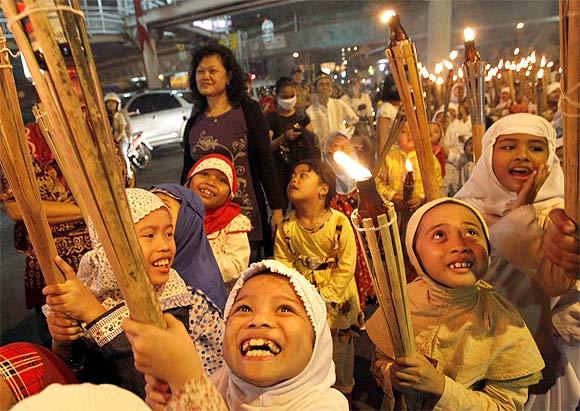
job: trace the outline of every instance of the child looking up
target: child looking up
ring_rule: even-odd
[[[354,275],[356,260],[356,246],[354,234],[350,221],[344,214],[329,207],[335,191],[336,177],[330,168],[319,160],[304,160],[295,166],[288,189],[288,196],[294,208],[278,230],[275,243],[275,258],[303,274],[317,289],[326,302],[328,311],[328,320],[332,331],[334,352],[333,359],[336,366],[336,388],[346,394],[350,393],[354,385],[353,373],[354,369],[354,346],[350,329],[361,325],[362,315]]]
[[[575,409],[580,399],[580,380],[564,353],[574,348],[575,353],[568,353],[572,362],[579,356],[577,330],[579,326],[577,314],[580,309],[576,298],[563,298],[558,301],[552,298],[566,294],[576,283],[580,250],[579,242],[570,234],[574,232],[573,222],[571,232],[566,233],[550,221],[558,215],[556,208],[563,208],[564,178],[555,150],[556,133],[552,126],[544,119],[536,115],[521,113],[507,116],[499,120],[488,129],[482,140],[482,156],[475,165],[471,177],[456,196],[475,206],[485,217],[490,226],[493,250],[491,269],[484,278],[518,309],[535,338],[546,365],[541,383],[530,388],[531,397],[527,406],[543,409]],[[566,323],[552,321],[553,313],[571,312]],[[558,257],[553,258],[553,250],[557,251]],[[554,329],[558,337],[554,340]]]
[[[65,283],[46,286],[42,291],[47,296],[49,329],[55,342],[65,342],[81,337],[79,327],[70,318],[82,322],[86,335],[96,346],[110,366],[115,383],[143,397],[145,380],[134,368],[132,352],[120,325],[129,315],[114,275],[105,254],[103,246],[98,239],[93,227],[88,224],[94,249],[82,257],[77,278],[71,267],[57,256],[56,262],[67,278]],[[175,255],[175,246],[171,214],[160,198],[154,194],[142,189],[127,189],[127,196],[136,232],[147,267],[149,279],[157,294],[162,310],[171,312],[183,323],[187,325],[188,334],[200,351],[204,370],[210,374],[222,365],[222,352],[223,322],[219,310],[200,290],[189,290],[178,273],[171,268]]]
[[[300,273],[275,260],[265,260],[251,266],[241,274],[228,299],[225,310],[226,328],[224,340],[224,353],[225,365],[208,380],[199,366],[198,353],[186,337],[184,328],[170,316],[166,316],[169,327],[165,331],[127,319],[123,326],[133,346],[137,368],[147,374],[148,384],[147,403],[155,409],[184,410],[207,410],[316,411],[320,410],[347,411],[347,400],[337,391],[331,388],[335,380],[331,334],[326,318],[326,304],[316,290]]]
[[[394,390],[408,393],[408,409],[469,410],[513,409],[522,410],[527,398],[528,387],[538,381],[544,364],[532,337],[523,320],[515,309],[488,284],[479,280],[488,271],[490,243],[489,234],[482,216],[472,207],[460,201],[443,197],[419,208],[410,218],[406,234],[406,246],[409,257],[420,277],[408,285],[408,290],[417,356],[394,358],[394,351],[382,313],[376,313],[367,323],[367,331],[378,348],[375,373],[385,391],[387,404],[380,409],[400,409]]]
[[[250,221],[241,211],[241,207],[232,200],[238,188],[237,177],[233,164],[227,157],[219,154],[211,154],[203,157],[192,167],[188,174],[186,185],[202,199],[206,209],[204,223],[206,233],[224,280],[229,291],[242,270],[248,265],[251,253],[248,234],[252,229]]]
[[[425,200],[425,194],[418,162],[415,146],[408,122],[405,122],[397,138],[398,144],[390,149],[385,159],[385,163],[375,178],[378,191],[385,201],[392,201],[395,205],[397,211],[412,211],[418,208]],[[407,158],[413,166],[414,186],[411,198],[405,203],[403,197],[403,184],[407,171],[405,165]],[[433,157],[438,187],[442,185],[442,179],[441,168],[438,161]]]

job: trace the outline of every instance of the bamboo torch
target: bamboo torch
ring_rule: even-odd
[[[19,14],[14,0],[0,0],[5,15],[16,42],[26,61],[34,81],[36,89],[46,111],[46,125],[49,130],[48,142],[86,219],[91,218],[116,276],[121,291],[133,318],[138,321],[165,327],[159,304],[147,277],[147,270],[135,232],[114,150],[114,143],[103,100],[100,86],[80,6],[76,0],[71,5],[65,0],[57,0],[57,5],[33,0],[24,0],[25,11]]]
[[[393,345],[396,357],[415,355],[414,338],[406,282],[406,275],[396,213],[393,204],[389,203],[385,206],[376,189],[373,177],[369,170],[359,164],[342,151],[336,151],[333,156],[335,161],[348,172],[351,177],[356,180],[359,196],[358,208],[352,213],[351,218],[359,239],[365,251],[364,256],[370,271],[373,284]]]
[[[464,31],[465,41],[465,59],[463,64],[464,78],[469,109],[471,115],[473,144],[474,152],[474,163],[480,158],[482,153],[482,138],[485,131],[485,107],[484,103],[485,75],[485,62],[481,60],[480,56],[475,47],[475,33],[471,28],[467,27]]]
[[[580,148],[579,144],[580,134],[580,38],[580,1],[560,0],[559,6],[560,16],[560,58],[562,70],[561,86],[563,95],[562,111],[564,126],[564,147],[565,179],[565,212],[576,223],[576,237],[580,239],[580,193],[579,189],[580,179]]]
[[[25,225],[46,284],[51,284],[64,282],[64,277],[54,262],[57,252],[38,188],[23,123],[10,61],[9,51],[3,31],[0,26],[0,98],[4,103],[4,109],[0,110],[0,161],[6,177],[14,195],[15,200],[21,212],[23,221]]]
[[[376,175],[380,172],[385,162],[385,159],[390,149],[396,140],[406,120],[405,112],[402,106],[398,108],[396,116],[393,119],[390,126],[388,135],[384,145],[377,159],[377,162],[373,170],[373,174]]]
[[[398,14],[393,11],[387,11],[384,16],[387,17],[390,30],[390,39],[387,51],[388,59],[395,82],[400,95],[414,141],[427,202],[440,197],[440,192],[435,171],[435,162],[430,143],[430,136],[421,81],[417,67],[417,58],[415,46],[408,36],[401,24]]]

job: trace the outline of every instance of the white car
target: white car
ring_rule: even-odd
[[[192,109],[192,104],[186,100],[188,92],[184,91],[170,90],[153,90],[140,93],[130,98],[124,107],[130,118],[132,133],[143,132],[143,136],[151,146],[156,147],[167,144],[182,142],[182,136],[186,121],[190,116]]]

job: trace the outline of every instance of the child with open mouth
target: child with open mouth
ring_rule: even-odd
[[[238,181],[236,172],[233,162],[225,156],[220,154],[210,154],[201,158],[189,171],[185,185],[200,197],[205,207],[204,228],[228,291],[230,291],[239,275],[249,264],[251,252],[248,233],[252,231],[252,226],[249,218],[242,213],[241,206],[233,201],[238,189]]]
[[[535,409],[575,409],[580,401],[580,379],[573,366],[580,353],[577,331],[580,327],[577,277],[580,270],[580,246],[575,225],[564,213],[564,175],[555,151],[556,131],[544,118],[531,114],[521,113],[507,116],[494,123],[486,132],[482,141],[482,156],[475,165],[470,178],[455,196],[476,207],[483,215],[490,227],[493,250],[490,269],[484,278],[518,309],[534,337],[546,364],[541,382],[530,388],[530,399],[526,406]]]
[[[242,273],[229,296],[225,311],[226,327],[224,339],[224,366],[209,379],[204,374],[199,362],[198,351],[185,336],[183,326],[167,314],[168,329],[164,331],[132,320],[125,320],[123,327],[133,347],[137,368],[147,375],[147,403],[154,409],[186,409],[287,411],[302,410],[348,410],[347,399],[332,387],[335,377],[332,359],[332,339],[326,316],[326,305],[316,290],[300,273],[275,260],[265,260],[252,266]]]
[[[94,352],[96,346],[103,362],[108,365],[110,376],[99,375],[100,382],[112,382],[145,398],[145,381],[143,375],[136,370],[130,346],[120,324],[129,314],[102,245],[97,237],[93,227],[89,224],[93,250],[84,255],[81,261],[77,277],[71,267],[58,257],[55,261],[67,279],[65,283],[46,286],[42,291],[46,296],[49,329],[55,343],[65,344],[84,335],[91,344],[89,350]],[[223,360],[222,352],[223,322],[220,309],[201,291],[188,288],[184,281],[172,267],[176,251],[171,213],[161,199],[153,193],[140,189],[126,189],[127,196],[137,235],[147,267],[147,274],[159,300],[162,310],[173,314],[188,328],[186,334],[199,350],[204,370],[209,374],[221,367]],[[94,364],[89,363],[84,366],[90,372]],[[97,368],[93,372],[98,373],[104,371]]]
[[[443,197],[419,208],[410,218],[406,234],[406,245],[409,258],[420,277],[408,285],[411,314],[417,354],[413,356],[396,358],[382,312],[376,312],[366,324],[367,330],[377,349],[373,372],[379,381],[386,395],[381,410],[401,409],[401,392],[406,393],[408,409],[470,410],[477,409],[522,409],[527,399],[528,387],[539,381],[544,364],[532,336],[518,312],[488,284],[480,280],[488,270],[490,245],[489,233],[483,217],[472,207],[458,200]]]

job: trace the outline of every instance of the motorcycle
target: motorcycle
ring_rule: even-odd
[[[124,143],[126,148],[122,148],[122,150],[125,154],[125,159],[127,171],[127,188],[135,188],[137,184],[137,171],[147,168],[152,164],[152,152],[153,148],[147,140],[142,136],[143,132],[139,130],[139,132],[132,134],[129,142]]]
[[[147,140],[142,136],[143,132],[139,131],[131,136],[127,153],[127,158],[131,164],[135,166],[137,169],[142,170],[147,168],[151,165],[152,161],[152,154],[153,148]]]

